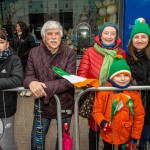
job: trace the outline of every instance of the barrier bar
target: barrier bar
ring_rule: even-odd
[[[93,88],[89,88],[83,91],[78,94],[75,100],[75,115],[74,113],[75,117],[75,149],[78,150],[79,150],[79,115],[78,104],[80,97],[86,93],[86,92],[93,91],[107,91],[105,90],[113,91],[111,90],[115,91],[119,91],[118,90],[122,91],[122,89],[113,87],[98,87],[97,89],[92,87]],[[150,90],[150,86],[130,86],[127,88],[123,90]]]
[[[58,128],[58,145],[59,143],[58,147],[59,145],[59,150],[62,150],[62,121],[61,110],[61,106],[59,97],[55,94],[54,95],[55,100],[56,98],[57,106],[57,114]]]
[[[58,130],[58,144],[59,150],[62,150],[62,124],[61,109],[61,105],[59,97],[55,94],[56,95],[53,95],[57,103],[57,114],[58,128],[57,126]],[[23,88],[25,87],[20,87],[11,89],[2,90],[6,92],[7,91],[17,91],[15,92],[22,91],[31,91],[28,89]]]

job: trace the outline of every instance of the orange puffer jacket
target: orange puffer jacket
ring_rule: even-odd
[[[91,47],[87,49],[84,53],[81,60],[77,73],[78,75],[86,78],[92,78],[99,79],[99,76],[101,69],[103,63],[104,57],[103,55],[96,51],[94,47]],[[91,130],[95,131],[99,130],[98,127],[92,117],[88,120],[89,126],[93,129]],[[118,48],[118,53],[116,54],[122,55],[126,60],[126,56],[125,51],[120,48]],[[121,42],[121,40],[119,37],[116,41],[116,44],[113,49],[109,49],[112,50],[120,46]],[[97,44],[102,47],[102,45],[100,45],[100,37],[98,36],[96,36],[95,39],[94,39]]]
[[[119,101],[123,101],[123,107],[113,116],[112,123],[112,132],[108,133],[104,133],[104,132],[102,129],[102,127],[100,127],[100,135],[104,141],[105,141],[112,144],[118,145],[126,143],[131,137],[135,139],[140,139],[143,126],[144,122],[144,115],[145,115],[144,111],[144,107],[143,107],[141,98],[138,92],[136,91],[123,91],[121,95],[123,95],[125,94],[129,96],[133,99],[134,107],[134,117],[132,114],[129,108],[126,104],[126,103],[128,99],[121,97]],[[102,121],[106,120],[106,121],[110,122],[111,115],[112,111],[112,104],[113,100],[121,93],[115,93],[111,91],[100,91],[102,92],[98,92],[96,98],[95,103],[93,107],[93,110],[92,115],[97,124],[100,125]]]

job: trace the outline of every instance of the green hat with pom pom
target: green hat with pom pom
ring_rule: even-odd
[[[121,55],[117,55],[114,59],[112,65],[110,66],[109,77],[108,75],[109,79],[111,79],[115,76],[119,74],[125,74],[129,76],[131,79],[131,71],[129,66],[126,62],[126,61]]]
[[[150,30],[149,26],[146,22],[144,18],[139,18],[135,20],[135,24],[133,28],[132,29],[130,36],[131,41],[132,40],[134,35],[138,33],[144,33],[148,35],[150,38]]]

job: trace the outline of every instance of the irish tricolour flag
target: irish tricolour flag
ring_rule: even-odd
[[[75,75],[69,73],[64,71],[59,68],[55,67],[53,67],[53,69],[55,72],[56,73],[66,79],[73,84],[75,85],[73,86],[79,87],[77,88],[83,87],[89,84],[90,85],[96,88],[100,87],[99,86],[99,80],[97,79],[91,79],[85,78]]]

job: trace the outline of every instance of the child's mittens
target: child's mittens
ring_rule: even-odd
[[[137,139],[136,141],[130,140],[126,145],[126,150],[131,150],[129,149],[136,150],[137,143]]]
[[[110,122],[106,122],[108,123],[105,123],[103,127],[103,131],[106,133],[108,133],[112,132],[112,124]]]

